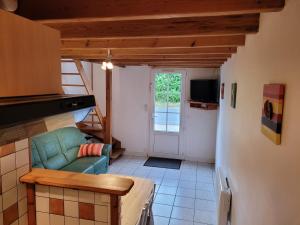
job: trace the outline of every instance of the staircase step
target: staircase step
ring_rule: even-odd
[[[98,121],[82,121],[82,123],[89,124],[100,124],[100,122]]]
[[[66,76],[70,75],[68,76],[80,76],[80,74],[78,73],[61,73],[62,75]]]
[[[90,135],[102,140],[104,139],[104,130],[99,128],[93,127],[83,123],[78,123],[76,124],[79,129],[83,132]]]
[[[61,59],[61,62],[66,63],[74,63],[75,61],[71,59]]]
[[[104,130],[100,128],[94,127],[89,125],[84,122],[81,122],[76,124],[79,129],[82,130],[92,131],[99,132],[104,132]]]
[[[118,158],[125,152],[125,148],[122,148],[118,149],[114,149],[113,148],[112,153],[110,158],[113,160],[117,159]]]
[[[85,87],[85,85],[79,84],[62,84],[62,86],[67,87]]]

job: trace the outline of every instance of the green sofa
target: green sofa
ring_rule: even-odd
[[[108,169],[110,152],[111,150],[111,145],[105,145],[102,152],[102,156],[98,157],[89,157],[77,158],[78,153],[80,145],[88,143],[86,137],[87,135],[83,134],[80,130],[74,127],[67,127],[33,137],[31,142],[32,154],[32,168],[42,168],[55,170],[59,170],[83,173],[91,174],[95,174],[106,173]]]

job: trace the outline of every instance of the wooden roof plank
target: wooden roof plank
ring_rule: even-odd
[[[170,48],[166,49],[162,48],[158,48],[136,49],[111,49],[111,53],[113,57],[117,56],[144,55],[165,55],[163,54],[172,55],[190,55],[213,54],[230,54],[238,52],[236,47],[210,47],[208,48]],[[67,58],[74,58],[82,56],[83,58],[88,57],[105,58],[107,55],[107,49],[65,49],[61,51],[62,57]]]
[[[99,38],[69,39],[62,39],[61,48],[63,49],[90,48],[88,49],[97,48],[107,48],[111,49],[116,48],[170,48],[174,47],[179,48],[190,47],[194,48],[203,47],[229,47],[240,46],[245,45],[245,35],[226,35],[224,36],[211,36],[189,37],[163,38],[128,38],[126,39],[122,38],[118,39],[114,38],[113,39]]]
[[[231,57],[231,54],[208,54],[190,55],[186,55],[188,54],[182,55],[169,55],[164,54],[160,55],[125,55],[113,56],[112,59],[118,59],[116,60],[127,59],[137,59],[135,60],[144,59],[142,60],[151,59],[151,60],[158,59],[208,59],[225,60]],[[106,59],[106,56],[102,55],[104,56],[100,56],[96,58],[93,60],[92,59],[88,61],[93,61],[98,62],[97,61]],[[81,56],[76,56],[79,57]]]
[[[128,0],[124,1],[110,0],[71,0],[27,0],[25,1],[19,1],[18,14],[35,20],[47,20],[58,19],[79,21],[108,21],[146,19],[178,18],[183,17],[209,16],[222,15],[255,13],[275,11],[281,10],[285,4],[285,0],[262,0],[258,1],[254,0],[184,0],[166,0],[162,1],[144,0]]]
[[[165,19],[158,20],[154,19],[150,20],[144,20],[108,21],[80,22],[64,23],[66,22],[54,22],[44,23],[44,24],[61,31],[62,38],[66,39],[77,38],[117,38],[140,37],[187,37],[205,35],[232,35],[252,33],[257,33],[259,26],[259,14],[248,14],[244,15],[199,17],[177,18]]]

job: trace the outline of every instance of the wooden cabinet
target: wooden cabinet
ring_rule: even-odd
[[[53,29],[40,24],[4,11],[0,9],[0,97],[23,96],[34,95],[57,94],[62,93],[60,69],[60,33]]]
[[[204,110],[217,110],[219,105],[216,103],[206,103],[202,102],[190,101],[190,107],[193,108],[198,108]]]

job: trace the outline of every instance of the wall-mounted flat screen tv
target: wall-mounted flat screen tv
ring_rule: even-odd
[[[209,79],[205,80],[201,79],[203,80],[191,80],[190,91],[191,100],[193,101],[197,101],[207,103],[218,103],[219,101],[219,81],[217,80]]]

